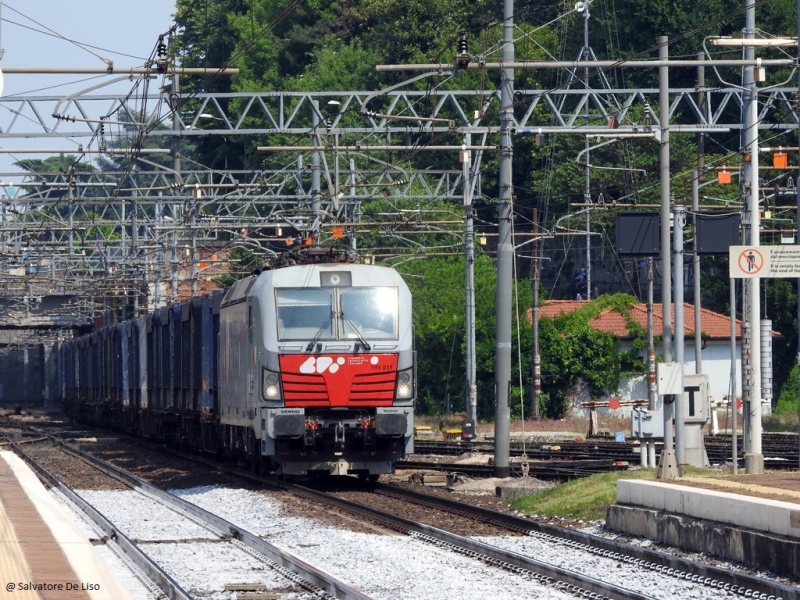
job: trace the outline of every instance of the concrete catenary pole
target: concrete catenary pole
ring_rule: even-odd
[[[466,271],[466,392],[466,404],[467,420],[477,424],[476,348],[475,343],[475,296],[474,273],[474,211],[472,203],[472,168],[471,151],[466,149],[471,145],[471,134],[464,134],[464,149],[461,153],[463,185],[463,204],[465,211],[465,249]]]
[[[501,73],[501,92],[498,232],[497,259],[495,372],[495,442],[494,473],[496,477],[508,477],[510,473],[509,459],[510,445],[510,417],[509,396],[511,376],[511,310],[512,264],[514,253],[511,222],[513,211],[512,169],[513,147],[511,131],[513,120],[514,68],[502,68]],[[504,0],[503,43],[501,58],[503,64],[514,61],[514,43],[513,0]]]
[[[694,170],[692,174],[692,207],[694,227],[693,244],[693,248],[694,254],[692,258],[693,270],[694,325],[695,337],[694,342],[695,364],[695,374],[702,374],[702,348],[701,305],[700,270],[700,257],[698,252],[699,246],[697,231],[697,216],[699,209],[699,186],[700,170]]]
[[[800,444],[800,327],[798,327],[797,354],[798,382],[798,439]],[[800,245],[800,184],[797,187],[797,199],[796,197],[797,207],[796,211],[797,221],[795,243]],[[797,307],[798,323],[800,323],[800,279],[797,280]],[[797,26],[798,36],[800,36],[800,0],[797,0]],[[798,93],[800,98],[800,70],[798,73]],[[798,130],[798,147],[800,147],[800,127]],[[798,60],[800,60],[800,44],[798,44]],[[798,456],[800,460],[800,445],[799,447]],[[800,160],[800,152],[798,152],[798,160]]]
[[[683,206],[673,206],[673,271],[674,309],[675,318],[674,327],[674,337],[675,363],[679,366],[680,378],[680,389],[683,390],[684,372],[684,345],[685,339],[684,316],[684,248],[683,229],[685,221],[685,210]],[[674,408],[675,426],[675,450],[678,465],[685,463],[685,418],[684,393],[675,394]]]
[[[700,132],[697,136],[697,171],[693,172],[692,181],[692,203],[694,230],[695,234],[693,247],[694,251],[693,264],[694,307],[695,313],[694,325],[695,333],[695,374],[702,374],[702,356],[701,287],[700,257],[698,253],[697,216],[699,209],[699,188],[700,178],[705,165],[705,152],[704,148],[705,134]],[[698,66],[698,87],[701,91],[698,94],[697,100],[701,113],[706,109],[706,95],[704,90],[705,84],[705,66]],[[697,55],[699,63],[705,59],[705,54],[701,53]]]
[[[746,279],[747,316],[750,347],[750,402],[745,407],[750,425],[745,441],[745,469],[748,474],[763,473],[764,467],[761,439],[761,361],[759,324],[760,320],[760,277]],[[758,91],[754,75],[755,67],[746,67],[744,81],[744,105],[743,144],[745,155],[743,170],[747,196],[747,210],[745,214],[749,216],[748,238],[745,244],[754,248],[760,245],[759,182],[758,154],[759,150],[758,127]],[[745,40],[755,39],[755,0],[747,0],[746,7]],[[745,59],[754,60],[756,50],[751,46],[745,46]]]
[[[660,212],[661,230],[662,296],[662,354],[664,363],[672,363],[672,329],[670,231],[671,191],[670,173],[669,122],[669,67],[665,64],[659,67],[659,121],[661,137],[660,146],[660,161],[661,208]],[[664,448],[660,461],[658,472],[659,477],[665,479],[674,479],[678,474],[677,464],[675,460],[673,420],[674,414],[674,398],[666,395],[663,402],[664,424]],[[669,59],[668,37],[659,35],[659,60],[665,62]]]

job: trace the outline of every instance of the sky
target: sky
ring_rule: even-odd
[[[0,71],[10,67],[87,67],[104,68],[106,64],[98,57],[113,60],[116,72],[132,66],[141,67],[152,53],[160,34],[167,32],[173,23],[174,1],[167,0],[0,0],[0,48],[4,52],[0,62]],[[3,74],[4,83],[0,103],[0,126],[4,131],[14,115],[9,109],[18,107],[13,101],[18,96],[50,96],[61,97],[109,80],[115,76]],[[78,147],[74,140],[0,138],[0,149],[41,148],[63,148]],[[7,172],[19,170],[11,166],[15,161],[24,158],[47,158],[46,154],[19,154],[11,157],[7,152],[0,152],[0,178],[7,182],[16,179],[8,177]],[[130,82],[124,82],[96,91],[126,94],[132,87]],[[46,124],[54,127],[57,121],[48,114],[42,114]],[[82,48],[71,41],[94,47]],[[47,107],[55,108],[56,100]]]

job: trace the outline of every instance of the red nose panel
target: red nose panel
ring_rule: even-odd
[[[353,407],[360,406],[391,406],[394,398],[397,358],[397,354],[374,354],[340,355],[280,355],[280,364],[284,398],[286,407],[309,406]]]

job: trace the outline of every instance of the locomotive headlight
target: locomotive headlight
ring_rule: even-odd
[[[264,369],[262,376],[262,394],[265,399],[274,400],[281,398],[280,381],[279,376],[277,373]]]
[[[396,398],[410,398],[413,394],[412,374],[410,370],[398,373],[397,379]]]

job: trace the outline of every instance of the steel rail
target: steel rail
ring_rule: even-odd
[[[278,548],[248,531],[183,499],[161,489],[103,460],[54,439],[55,443],[66,452],[84,461],[106,474],[134,488],[139,488],[166,504],[175,507],[212,527],[229,534],[233,539],[237,540],[252,550],[265,556],[284,570],[283,575],[304,587],[314,586],[334,597],[343,600],[371,600],[369,597],[327,573]]]
[[[692,580],[713,587],[722,587],[750,598],[764,598],[790,600],[800,600],[800,589],[779,583],[701,563],[573,530],[531,520],[469,504],[383,484],[371,486],[377,492],[432,506],[438,509],[465,515],[517,531],[531,533],[575,546],[579,546],[594,553],[617,558],[622,561],[637,564],[647,569],[660,571],[680,578]]]
[[[377,521],[387,528],[403,533],[413,535],[424,541],[450,546],[452,550],[482,560],[493,566],[530,576],[547,585],[554,586],[553,580],[562,582],[560,589],[598,600],[605,598],[624,600],[653,600],[648,597],[585,577],[580,574],[542,563],[533,559],[499,549],[429,526],[411,521],[303,486],[260,476],[242,469],[226,467],[212,460],[190,455],[170,449],[165,449],[176,456],[218,468],[224,468],[228,472],[252,481],[290,492],[320,502],[335,506],[341,510]],[[487,555],[479,546],[491,552]],[[565,577],[577,579],[564,581]],[[593,589],[595,584],[600,587]]]
[[[529,476],[534,477],[564,480],[617,470],[627,470],[627,465],[618,465],[610,459],[600,460],[593,459],[581,461],[553,461],[549,462],[533,461],[528,463]],[[460,473],[482,477],[492,477],[494,467],[490,465],[482,465],[451,463],[442,463],[401,460],[396,463],[396,469],[423,469]],[[512,477],[522,477],[522,466],[518,463],[511,463]]]
[[[102,530],[109,539],[114,541],[131,561],[171,600],[193,600],[193,596],[187,592],[168,574],[154,561],[110,521],[79,495],[62,483],[58,478],[43,467],[16,443],[11,441],[11,446],[15,453],[23,459],[30,467],[53,487],[57,489],[85,514]]]
[[[456,551],[504,569],[521,574],[530,574],[542,583],[548,584],[583,597],[606,598],[617,600],[653,600],[648,596],[586,576],[580,573],[545,563],[529,557],[505,550],[428,525],[409,520],[371,507],[337,497],[327,493],[296,484],[285,483],[282,487],[296,494],[330,505],[347,512],[368,518],[396,531],[412,535],[424,541],[446,546]]]
[[[687,573],[684,577],[710,587],[720,587],[748,598],[763,600],[800,600],[800,589],[740,573],[662,553],[573,530],[531,520],[440,497],[382,484],[370,484],[370,489],[385,491],[436,504],[438,508],[452,512],[462,511],[472,513],[473,517],[513,530],[534,534],[605,556],[611,556],[622,562],[637,564],[644,569],[654,570],[680,578],[682,573]],[[279,481],[236,468],[230,468],[215,461],[157,446],[177,456],[218,468],[249,480],[296,493],[321,501],[335,504],[344,510],[353,511],[363,508],[368,516],[375,514],[375,519],[381,521],[391,529],[398,529],[380,517],[385,514],[381,511],[346,501],[306,487]],[[420,524],[423,529],[436,529]],[[393,515],[386,515],[387,519],[391,519]]]

